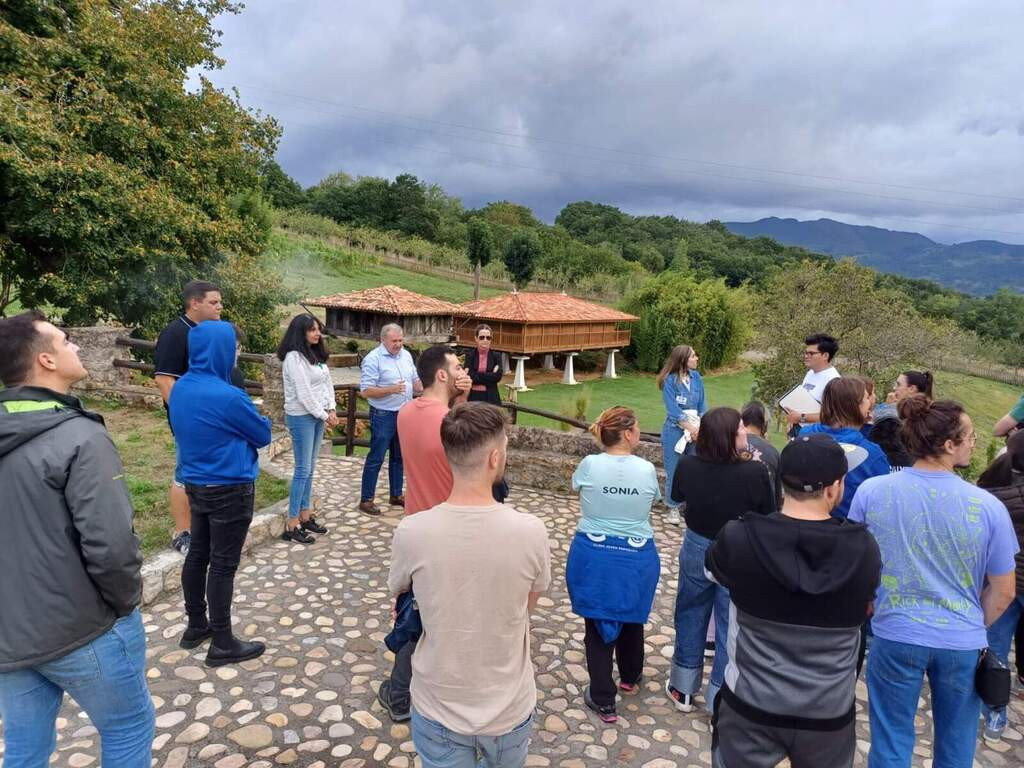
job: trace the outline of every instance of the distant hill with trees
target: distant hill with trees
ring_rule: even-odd
[[[989,240],[972,241],[949,245],[938,243],[920,234],[868,226],[852,225],[826,218],[810,221],[785,218],[769,217],[752,222],[725,222],[725,226],[733,233],[752,238],[766,236],[786,245],[803,247],[813,251],[838,257],[849,256],[878,271],[931,280],[941,285],[979,296],[991,294],[1005,286],[1024,293],[1024,246]]]

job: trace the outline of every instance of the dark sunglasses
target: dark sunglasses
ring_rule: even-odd
[[[480,340],[489,340],[493,337],[489,335],[481,335],[477,337]]]

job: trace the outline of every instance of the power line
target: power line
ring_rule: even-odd
[[[502,168],[510,168],[534,171],[554,176],[567,175],[607,182],[606,177],[583,173],[569,169],[554,169],[501,161],[471,156],[440,148],[406,143],[373,136],[360,137],[368,141],[449,156],[476,164]],[[891,216],[871,216],[875,220],[907,223],[917,226],[923,225],[955,229],[973,232],[985,232],[1015,236],[1024,238],[1024,231],[1019,231],[952,224],[922,219],[910,219]],[[292,121],[292,125],[328,133],[334,136],[344,136],[333,129]],[[679,171],[687,174],[704,176],[709,174],[691,171]],[[654,189],[652,184],[640,184]]]
[[[527,134],[480,127],[466,124],[442,121],[426,117],[410,115],[287,92],[265,86],[235,83],[230,86],[238,88],[249,88],[338,107],[476,132],[527,140],[653,159],[712,166],[744,171],[767,173],[822,180],[927,192],[937,194],[948,194],[1024,203],[1024,197],[1020,197],[968,191],[943,189],[889,182],[867,180],[728,163],[716,161],[635,151]],[[1013,212],[997,209],[982,209],[1008,213]]]

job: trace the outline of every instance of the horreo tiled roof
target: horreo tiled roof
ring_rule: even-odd
[[[305,304],[312,306],[347,309],[399,316],[438,315],[448,315],[463,316],[467,314],[462,307],[445,301],[423,295],[392,285],[379,287],[305,300]]]
[[[561,293],[509,293],[490,298],[467,302],[461,305],[461,309],[472,316],[484,320],[506,321],[526,323],[616,322],[635,321],[640,319],[632,315]]]

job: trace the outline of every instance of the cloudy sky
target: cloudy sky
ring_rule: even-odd
[[[690,219],[752,220],[762,216],[823,217],[924,233],[946,243],[983,238],[1024,243],[1024,48],[1020,44],[1024,6],[1015,0],[968,3],[729,1],[566,2],[267,0],[250,0],[242,14],[219,19],[226,67],[209,75],[218,86],[238,88],[245,105],[272,113],[285,128],[277,160],[305,186],[334,171],[390,177],[406,171],[440,185],[472,208],[500,198],[525,203],[549,222],[567,202],[586,199],[614,204],[631,213],[671,214]]]

